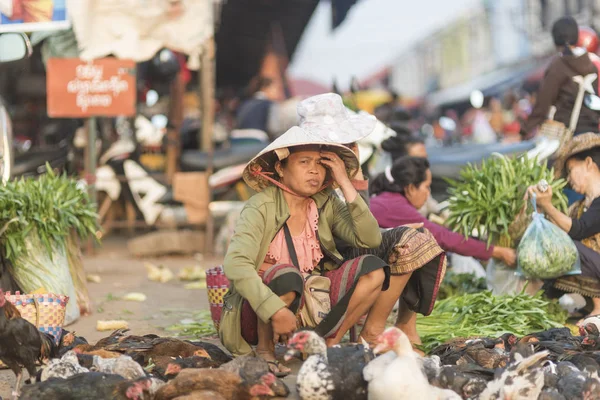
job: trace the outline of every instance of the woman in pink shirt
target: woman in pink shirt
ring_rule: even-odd
[[[422,223],[424,228],[429,230],[443,250],[484,260],[496,258],[513,267],[516,261],[516,252],[512,249],[495,246],[487,248],[485,243],[472,238],[466,239],[461,235],[430,221],[421,215],[418,210],[422,207],[430,196],[430,188],[432,181],[432,177],[428,160],[424,158],[407,156],[398,159],[381,174],[372,181],[369,192],[374,196],[370,200],[370,210],[381,228],[393,228],[404,225]],[[397,323],[409,336],[418,338],[416,327],[416,314],[408,305],[402,296],[398,314]]]
[[[463,236],[428,220],[418,212],[430,195],[430,188],[432,180],[428,159],[415,157],[402,157],[395,161],[392,166],[387,168],[385,172],[376,177],[371,184],[370,192],[373,196],[370,201],[370,208],[381,228],[392,228],[408,224],[422,223],[424,227],[431,232],[442,248],[447,251],[488,261],[492,257],[500,260],[508,265],[514,265],[516,257],[515,250],[496,246],[487,247],[484,242],[471,238],[467,239]]]

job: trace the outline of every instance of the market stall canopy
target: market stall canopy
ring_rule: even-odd
[[[137,62],[149,60],[162,48],[167,48],[193,56],[199,55],[206,40],[212,36],[214,31],[213,11],[216,0],[182,0],[182,9],[176,9],[165,0],[66,0],[81,53],[81,59],[94,59],[113,55],[119,58],[132,59]]]
[[[461,85],[445,89],[434,93],[428,96],[427,103],[434,107],[442,107],[446,105],[463,102],[468,102],[470,96],[473,91],[478,90],[482,92],[486,97],[501,94],[508,89],[524,82],[526,78],[540,67],[538,60],[533,60],[520,65],[503,68],[480,76]]]
[[[259,73],[264,56],[275,32],[279,32],[282,36],[286,58],[291,59],[307,24],[311,17],[317,5],[320,0],[257,0],[253,1],[241,0],[229,0],[222,5],[219,27],[215,37],[217,49],[217,86],[221,87],[226,86],[243,87],[255,76]]]

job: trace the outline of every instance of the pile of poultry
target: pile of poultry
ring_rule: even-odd
[[[428,400],[478,399],[485,400],[600,400],[600,341],[598,336],[600,329],[600,317],[593,317],[586,320],[577,337],[567,328],[555,328],[518,338],[510,332],[496,338],[455,339],[436,348],[426,357],[419,356],[413,349],[408,337],[396,327],[389,328],[378,338],[375,347],[371,349],[368,345],[345,345],[327,348],[323,339],[309,331],[298,332],[291,338],[286,358],[296,357],[305,358],[297,377],[297,391],[302,400],[407,400],[411,399]]]
[[[324,340],[312,331],[299,331],[290,340],[285,358],[299,357],[304,360],[296,378],[296,390],[301,400],[402,400],[406,399],[441,400],[465,399],[546,400],[600,400],[600,317],[592,317],[585,321],[577,337],[567,328],[556,328],[518,338],[509,332],[496,338],[455,339],[437,347],[426,357],[418,356],[404,332],[390,327],[379,337],[373,349],[366,344],[347,344],[327,348]],[[40,332],[21,317],[18,310],[8,302],[0,290],[0,358],[18,377],[13,397],[29,400],[93,400],[97,399],[136,400],[255,400],[278,397],[285,398],[290,394],[288,387],[271,373],[267,361],[249,356],[233,358],[216,345],[151,335],[137,336],[128,334],[128,330],[118,330],[94,344],[65,330],[56,346],[53,338]],[[29,372],[30,379],[21,385],[23,368]]]
[[[18,310],[6,300],[0,289],[0,358],[16,375],[17,381],[12,395],[14,399],[39,400],[102,400],[106,399],[125,400],[187,400],[202,399],[225,400],[255,400],[273,397],[288,397],[289,388],[271,373],[267,361],[253,357],[239,357],[235,359],[213,344],[161,337],[154,335],[137,336],[128,334],[128,330],[118,330],[94,344],[89,344],[86,339],[64,330],[57,346],[52,337],[40,332],[31,324],[22,318]],[[29,372],[29,379],[22,385],[23,368]],[[42,367],[37,371],[36,363],[41,363]]]

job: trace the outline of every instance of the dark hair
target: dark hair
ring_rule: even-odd
[[[600,147],[595,147],[575,154],[571,156],[567,159],[567,162],[572,159],[578,160],[581,161],[585,161],[589,156],[595,164],[600,168]]]
[[[391,182],[384,172],[375,177],[371,183],[369,188],[371,195],[377,195],[383,192],[389,192],[405,194],[406,188],[412,184],[417,187],[423,183],[426,179],[426,172],[430,167],[429,161],[425,158],[405,156],[398,159],[393,163],[390,172],[394,182]]]
[[[410,135],[399,135],[388,138],[381,143],[381,148],[385,151],[390,153],[393,161],[397,160],[401,157],[407,156],[410,147],[417,144],[423,144],[425,143],[423,139]]]
[[[564,47],[564,54],[572,54],[572,53],[568,46],[574,46],[577,44],[579,37],[579,28],[575,19],[569,16],[558,19],[552,27],[552,35],[554,43],[557,47]]]

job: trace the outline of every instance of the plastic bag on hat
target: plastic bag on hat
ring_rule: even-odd
[[[579,254],[575,245],[567,233],[546,219],[543,214],[537,212],[536,199],[534,194],[532,201],[534,208],[533,220],[525,232],[517,249],[518,273],[523,276],[532,278],[551,279],[566,275],[572,275],[581,274]]]

